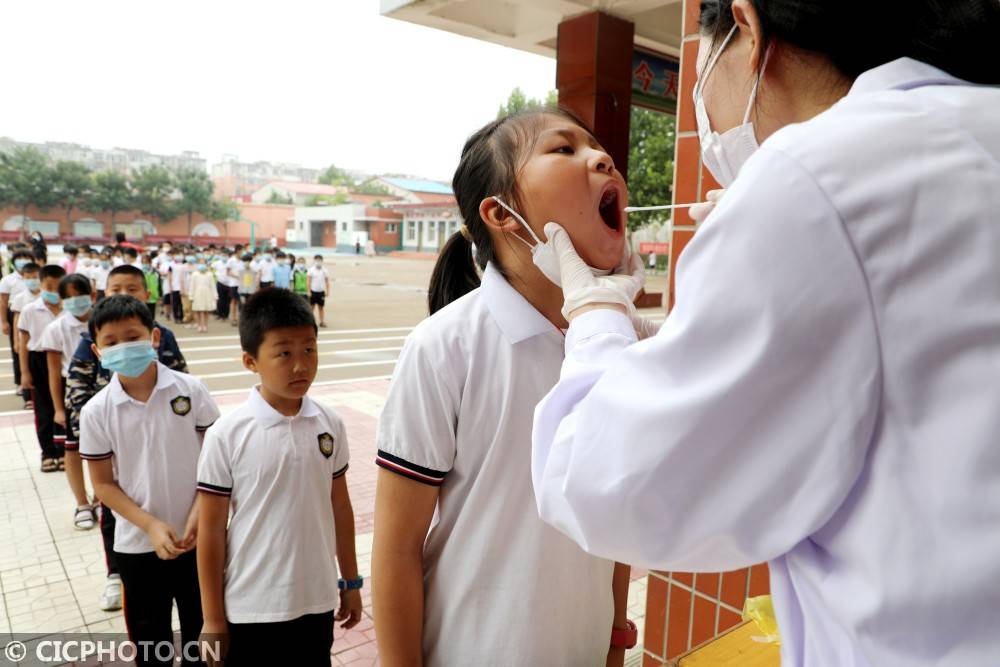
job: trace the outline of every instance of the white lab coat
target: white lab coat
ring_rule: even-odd
[[[965,84],[925,64],[903,58],[863,74],[843,101],[813,120],[782,129],[763,144],[679,259],[676,306],[657,336],[637,343],[628,318],[611,310],[593,311],[573,320],[560,382],[536,408],[533,441],[533,479],[540,515],[597,556],[665,570],[726,571],[768,560],[785,666],[960,666],[997,664],[1000,659],[1000,119],[1000,90]]]

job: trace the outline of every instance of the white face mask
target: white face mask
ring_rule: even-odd
[[[510,213],[524,227],[535,242],[533,246],[519,236],[513,235],[530,248],[533,263],[551,282],[561,287],[561,277],[560,265],[551,242],[542,242],[521,215],[515,211],[498,197],[491,197],[502,207]],[[592,273],[596,276],[608,276],[612,271],[591,268]]]
[[[764,69],[767,63],[767,53],[762,68],[753,87],[742,124],[720,134],[712,130],[702,93],[704,85],[722,53],[735,34],[737,29],[735,24],[724,41],[707,65],[694,90],[695,112],[703,163],[717,181],[725,188],[730,187],[744,164],[759,148],[753,125],[749,120]]]

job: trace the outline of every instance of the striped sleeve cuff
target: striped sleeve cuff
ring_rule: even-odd
[[[104,460],[109,459],[113,456],[113,452],[111,451],[104,453],[97,454],[85,453],[81,451],[80,454],[81,459],[86,460]]]
[[[231,487],[227,487],[215,485],[199,481],[197,484],[197,490],[211,494],[221,496],[230,496],[232,491]]]
[[[349,467],[349,464],[345,464],[342,468],[337,471],[333,472],[332,478],[335,479],[342,477],[347,471]]]
[[[422,483],[433,486],[441,486],[446,476],[446,472],[437,471],[414,464],[382,450],[378,450],[376,464],[380,467]]]
[[[203,426],[196,425],[196,432],[201,433],[203,433],[209,429],[214,423],[214,422],[210,423],[210,424]]]

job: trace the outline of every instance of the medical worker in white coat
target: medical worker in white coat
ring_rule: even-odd
[[[1000,664],[1000,89],[1000,4],[995,0],[812,0],[708,0],[702,3],[696,113],[705,164],[727,190],[678,261],[676,305],[657,335],[640,341],[627,314],[642,274],[594,277],[557,224],[544,226],[560,262],[568,329],[561,380],[536,408],[533,437],[533,481],[540,515],[596,556],[664,570],[725,571],[767,561],[782,640],[783,666],[964,667]]]

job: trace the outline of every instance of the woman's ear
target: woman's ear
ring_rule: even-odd
[[[480,218],[487,226],[499,232],[508,233],[516,232],[520,227],[519,222],[502,206],[492,197],[488,197],[481,201],[479,209]]]
[[[750,0],[734,0],[732,7],[733,16],[740,32],[750,37],[750,69],[756,73],[760,68],[764,59],[763,40],[763,31],[758,13]]]

